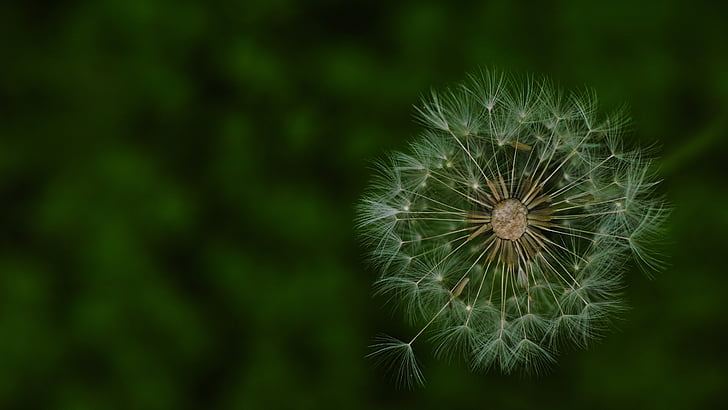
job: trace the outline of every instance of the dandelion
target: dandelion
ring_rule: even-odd
[[[519,369],[538,374],[554,363],[559,350],[568,345],[584,347],[608,330],[610,322],[623,307],[620,300],[621,276],[631,258],[648,271],[661,268],[660,258],[652,249],[668,212],[663,199],[657,193],[648,150],[626,147],[620,136],[628,122],[623,109],[607,116],[598,113],[596,96],[591,92],[565,94],[547,80],[515,80],[497,72],[485,71],[470,77],[466,83],[440,93],[432,92],[417,109],[418,118],[427,128],[407,153],[394,153],[378,164],[378,172],[359,205],[356,224],[367,247],[372,261],[381,274],[375,284],[375,292],[399,307],[420,330],[406,341],[383,335],[376,343],[370,356],[387,365],[401,385],[423,384],[424,378],[414,354],[413,344],[427,336],[435,343],[435,355],[447,360],[463,359],[475,370],[497,369],[506,374]]]

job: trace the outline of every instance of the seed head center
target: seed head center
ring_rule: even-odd
[[[492,228],[494,233],[500,238],[514,241],[519,239],[525,232],[527,225],[527,218],[528,210],[526,206],[517,199],[505,199],[494,206],[491,217]]]

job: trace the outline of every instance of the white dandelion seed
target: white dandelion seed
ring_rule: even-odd
[[[375,289],[422,327],[406,341],[388,337],[380,338],[370,356],[388,365],[400,385],[417,385],[425,381],[414,356],[413,344],[425,335],[435,340],[435,355],[449,360],[463,357],[473,369],[542,372],[554,363],[559,349],[565,345],[586,346],[609,329],[610,319],[623,308],[618,295],[625,263],[631,258],[646,269],[659,269],[663,263],[653,249],[669,210],[662,197],[655,193],[656,182],[646,150],[627,148],[621,136],[627,121],[623,111],[605,117],[599,114],[594,92],[565,94],[547,80],[527,79],[519,82],[497,72],[483,71],[461,86],[439,93],[432,91],[417,112],[427,130],[411,146],[411,154],[395,153],[379,164],[378,173],[358,207],[356,225],[380,274]]]

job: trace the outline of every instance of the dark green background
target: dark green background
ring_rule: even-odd
[[[543,1],[525,6],[510,1],[469,3],[288,1],[198,2],[119,0],[100,2],[24,2],[0,4],[0,242],[0,408],[97,409],[275,409],[618,408],[709,408],[723,402],[728,384],[726,289],[728,283],[727,136],[728,132],[728,12],[707,1]],[[375,333],[412,334],[369,292],[375,273],[367,269],[352,230],[352,208],[370,176],[370,161],[393,149],[403,149],[420,128],[412,121],[412,107],[422,92],[456,82],[480,66],[547,75],[568,88],[593,86],[607,109],[630,103],[636,139],[662,144],[662,189],[676,207],[670,223],[670,267],[651,281],[635,270],[628,275],[626,296],[632,307],[615,333],[586,351],[566,352],[550,376],[538,378],[470,374],[464,366],[432,361],[427,343],[416,347],[429,380],[425,389],[398,391],[363,357]]]

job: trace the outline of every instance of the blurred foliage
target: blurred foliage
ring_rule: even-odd
[[[290,409],[523,408],[709,408],[721,402],[728,387],[727,318],[723,311],[728,221],[726,147],[728,96],[728,13],[724,5],[709,1],[515,2],[298,2],[289,0],[198,2],[116,0],[101,2],[5,2],[0,5],[0,42],[3,60],[0,81],[0,186],[3,227],[0,231],[0,408],[93,409]],[[460,80],[479,66],[494,66],[518,73],[547,74],[568,88],[594,87],[607,109],[630,103],[636,139],[662,145],[664,190],[676,207],[671,223],[670,268],[653,282],[636,272],[628,277],[627,297],[633,307],[615,333],[589,350],[567,353],[551,376],[531,379],[494,374],[472,375],[463,366],[424,361],[428,387],[413,392],[396,390],[363,357],[376,330],[406,331],[369,292],[374,273],[364,265],[351,229],[352,207],[367,181],[370,161],[391,149],[402,149],[418,129],[410,109],[422,92]]]

